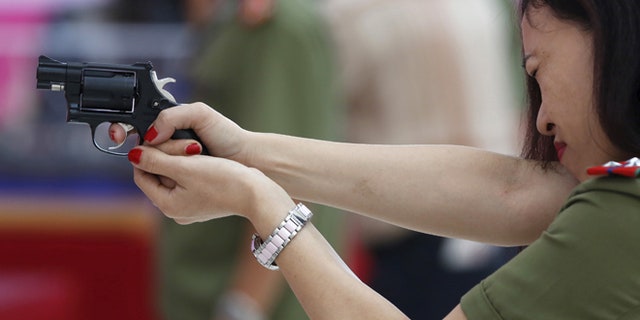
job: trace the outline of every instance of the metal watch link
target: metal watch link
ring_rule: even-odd
[[[278,270],[279,268],[275,262],[278,255],[297,234],[311,218],[314,214],[304,205],[300,203],[290,211],[286,217],[271,234],[263,241],[258,234],[253,234],[251,245],[251,251],[261,265],[270,270]]]

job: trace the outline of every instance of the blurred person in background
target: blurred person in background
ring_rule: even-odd
[[[223,112],[239,124],[254,130],[290,134],[318,138],[339,138],[341,116],[336,109],[340,100],[337,73],[327,27],[313,0],[184,0],[186,18],[197,32],[197,53],[191,67],[194,90],[192,100],[204,101]],[[177,224],[171,219],[163,219],[161,237],[161,305],[166,320],[245,319],[304,319],[306,315],[279,273],[274,273],[258,265],[242,240],[255,232],[247,222],[237,217],[186,226]],[[315,206],[315,210],[322,212],[316,222],[333,244],[340,247],[339,215],[332,209]],[[217,241],[208,241],[213,233],[219,237]]]
[[[517,154],[518,126],[518,91],[522,86],[515,77],[518,66],[516,57],[513,64],[504,63],[520,53],[509,43],[515,36],[512,23],[513,11],[510,1],[502,0],[401,0],[392,2],[375,0],[330,0],[326,9],[337,44],[347,103],[347,140],[353,142],[391,144],[462,144],[508,154]],[[351,266],[374,289],[391,301],[412,319],[441,319],[459,302],[459,297],[506,261],[512,254],[511,250],[462,240],[442,238],[412,231],[354,214],[351,223],[350,241],[353,247]]]

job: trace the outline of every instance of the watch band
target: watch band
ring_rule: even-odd
[[[264,242],[257,233],[253,235],[251,245],[251,251],[261,265],[270,270],[277,270],[280,268],[276,265],[275,260],[279,254],[286,246],[297,234],[311,218],[314,214],[304,205],[300,203],[290,211],[286,217]]]

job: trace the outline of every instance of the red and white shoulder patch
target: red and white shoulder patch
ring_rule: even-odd
[[[640,159],[636,157],[633,158],[621,163],[613,161],[608,162],[600,166],[591,167],[587,169],[587,174],[597,176],[605,175],[614,176],[622,176],[634,178],[640,177]]]

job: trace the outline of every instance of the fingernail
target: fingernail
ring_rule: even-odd
[[[148,130],[144,137],[144,140],[148,142],[150,142],[155,139],[158,135],[158,133],[154,126],[151,126]]]
[[[195,155],[200,154],[202,150],[199,144],[197,143],[193,143],[189,145],[188,145],[185,150],[186,154],[191,155]]]
[[[129,161],[135,164],[139,164],[142,152],[142,149],[136,148],[134,148],[129,151],[128,156]]]

